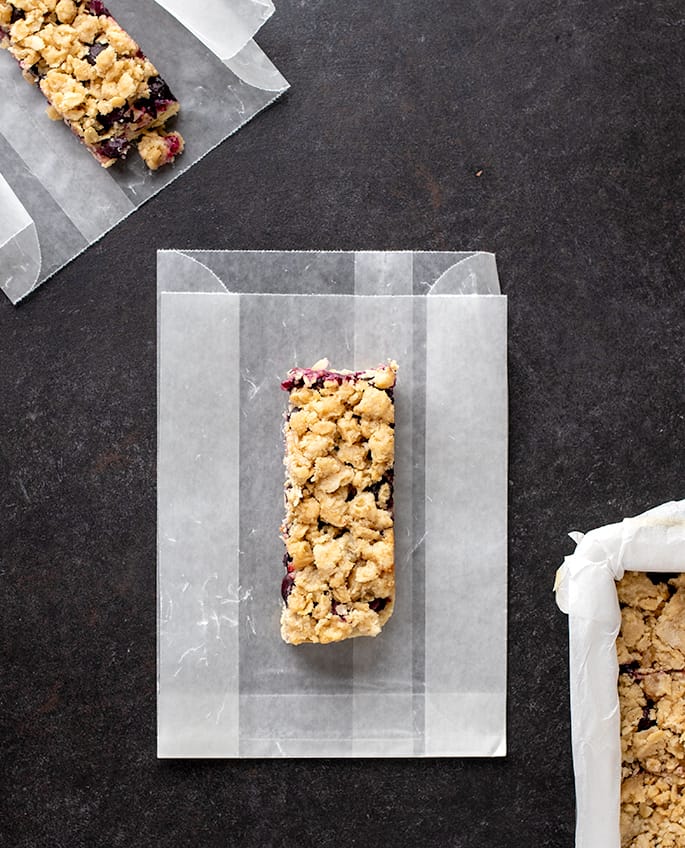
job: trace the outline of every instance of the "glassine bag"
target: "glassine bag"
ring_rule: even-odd
[[[500,756],[505,754],[507,479],[506,299],[500,293],[492,254],[396,252],[162,252],[158,253],[159,322],[158,609],[158,752],[161,757],[261,757]],[[283,419],[287,398],[280,385],[290,367],[311,365],[325,355],[335,368],[366,368],[394,358],[400,365],[395,394],[395,558],[397,593],[395,611],[379,636],[326,645],[285,645],[279,631],[283,550],[278,530],[284,514]]]

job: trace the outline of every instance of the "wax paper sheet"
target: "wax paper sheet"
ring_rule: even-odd
[[[499,756],[505,754],[507,486],[506,298],[500,296],[494,257],[488,254],[409,253],[164,252],[158,253],[159,323],[158,563],[158,752],[160,757],[266,757]],[[279,627],[283,545],[278,534],[283,515],[283,416],[288,398],[279,385],[290,366],[312,364],[324,355],[336,367],[363,368],[394,357],[400,368],[396,392],[396,464],[395,493],[397,600],[394,614],[377,639],[361,638],[337,644],[290,646],[281,641]]]
[[[169,124],[183,133],[187,148],[175,163],[152,174],[134,151],[128,159],[108,169],[102,168],[62,122],[52,122],[45,114],[47,103],[38,88],[25,83],[15,61],[6,50],[0,53],[0,288],[15,304],[100,237],[190,167],[279,96],[288,84],[252,38],[274,9],[269,0],[219,0],[190,4],[174,0],[112,0],[110,7],[113,15],[144,49],[181,103],[181,114]]]
[[[576,848],[621,848],[619,823],[621,768],[620,722],[617,682],[618,666],[615,642],[622,622],[615,584],[627,570],[646,572],[685,572],[685,504],[684,500],[661,505],[641,515],[582,534],[571,534],[578,545],[573,555],[567,557],[557,573],[555,588],[558,607],[569,615],[569,646],[572,741],[576,789]]]

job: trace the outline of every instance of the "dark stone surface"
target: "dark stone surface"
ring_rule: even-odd
[[[292,83],[291,93],[72,264],[18,309],[0,301],[0,713],[2,749],[0,843],[17,848],[101,846],[224,846],[367,845],[571,848],[574,810],[569,739],[566,620],[555,607],[551,587],[555,569],[573,545],[565,536],[684,495],[683,82],[683,9],[678,0],[504,1],[284,0],[258,40]],[[511,431],[510,506],[509,756],[499,761],[157,762],[155,755],[155,254],[156,248],[380,248],[496,250],[504,291],[509,295]]]

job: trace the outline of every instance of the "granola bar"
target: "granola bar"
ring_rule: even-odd
[[[622,773],[621,804],[621,848],[685,848],[685,629],[685,575],[627,572],[618,585],[622,621],[617,643],[619,666],[619,700],[621,716]]]
[[[281,636],[288,643],[330,643],[353,637],[377,635],[393,611],[395,595],[393,496],[394,440],[394,388],[398,366],[393,362],[368,371],[334,371],[325,360],[308,369],[292,368],[282,386],[290,395],[285,429],[286,447],[285,519],[281,531],[286,546]]]
[[[126,156],[135,145],[147,165],[153,170],[172,161],[183,149],[184,141],[178,132],[165,132],[165,123],[179,111],[179,103],[152,63],[145,56],[138,45],[118,24],[100,0],[0,0],[0,46],[7,48],[18,62],[27,81],[38,85],[49,103],[47,114],[54,120],[63,120],[102,165],[107,168]]]

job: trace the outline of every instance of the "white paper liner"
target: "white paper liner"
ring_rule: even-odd
[[[450,270],[452,292],[463,282],[473,291],[474,273],[484,291],[499,291],[494,257],[485,254],[393,253],[163,252],[158,253],[159,323],[158,586],[159,593],[158,752],[161,757],[497,756],[505,754],[506,636],[506,514],[507,480],[506,299],[501,296],[424,295]],[[283,415],[287,399],[278,386],[290,366],[311,364],[324,354],[338,367],[362,367],[395,357],[401,365],[396,395],[396,561],[398,590],[395,613],[379,637],[325,646],[287,646],[280,639],[279,625],[283,546],[277,532],[283,517]]]
[[[645,572],[685,572],[685,504],[684,500],[664,504],[635,517],[582,534],[571,534],[578,545],[573,555],[566,557],[557,574],[555,585],[557,604],[569,617],[569,655],[572,741],[576,789],[576,848],[620,848],[620,827],[619,823],[621,771],[620,721],[617,682],[618,664],[615,643],[621,619],[615,581],[620,580],[626,570]]]
[[[13,193],[13,206],[22,208],[19,218],[0,213],[0,287],[15,304],[237,130],[286,90],[289,85],[252,39],[274,8],[270,0],[216,0],[190,4],[169,0],[112,0],[112,14],[144,49],[181,103],[181,114],[170,124],[184,136],[187,148],[175,163],[152,174],[135,152],[109,169],[102,168],[62,122],[51,122],[45,113],[47,102],[37,87],[26,84],[14,59],[6,50],[0,51],[0,89],[3,103],[0,112],[0,175]],[[23,221],[31,222],[33,238],[27,238]]]

